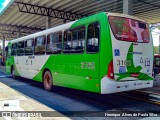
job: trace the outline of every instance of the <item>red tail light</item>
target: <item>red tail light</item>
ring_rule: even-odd
[[[114,71],[113,66],[113,62],[112,60],[109,64],[108,68],[108,72],[107,76],[111,79],[114,79]]]
[[[137,73],[133,73],[132,72],[131,77],[139,77],[139,74]]]

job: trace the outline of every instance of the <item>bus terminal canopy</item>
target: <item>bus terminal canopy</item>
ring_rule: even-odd
[[[160,0],[12,0],[10,4],[0,13],[0,38],[3,36],[8,40],[33,33],[52,27],[62,24],[94,14],[100,12],[115,12],[128,14],[136,16],[147,21],[149,24],[160,23]]]

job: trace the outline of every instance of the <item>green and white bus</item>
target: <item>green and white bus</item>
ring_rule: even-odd
[[[149,27],[145,22],[145,21],[132,16],[122,14],[114,13],[109,13],[104,12],[97,14],[71,22],[52,28],[33,34],[10,41],[8,45],[8,51],[6,63],[6,72],[10,74],[14,77],[18,76],[35,80],[36,81],[43,82],[44,88],[49,92],[53,86],[61,86],[81,90],[100,93],[105,94],[151,87],[153,86],[153,79],[152,75],[153,65],[153,42],[150,34]]]

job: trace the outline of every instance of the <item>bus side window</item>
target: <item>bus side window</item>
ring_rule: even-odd
[[[24,41],[20,41],[22,42],[18,42],[17,45],[17,56],[23,56],[24,54]]]
[[[71,31],[67,30],[65,32],[64,30],[64,35],[63,48],[63,52],[66,53],[70,53],[71,47]]]
[[[58,33],[53,33],[48,35],[47,38],[46,53],[49,54],[57,54],[61,53],[62,45],[62,32],[56,32]]]
[[[34,39],[29,39],[25,41],[25,55],[33,55],[34,47]]]
[[[86,41],[87,46],[86,44],[86,49],[88,53],[97,53],[99,50],[99,45],[100,31],[100,26],[98,22],[94,23],[93,23],[88,26],[87,43]]]
[[[13,43],[12,45],[11,52],[11,56],[16,56],[17,52],[17,43]]]
[[[45,54],[45,48],[46,36],[41,36],[36,38],[35,39],[35,45],[34,54],[36,55],[40,55]]]
[[[66,30],[64,33],[64,37],[63,48],[63,52],[66,53],[83,53],[84,49],[85,33],[85,26],[81,27],[75,28],[71,30]]]

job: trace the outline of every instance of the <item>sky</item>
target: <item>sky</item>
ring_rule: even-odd
[[[153,42],[154,46],[159,46],[160,39],[160,35],[159,37],[160,33],[160,30],[156,29],[154,29],[152,33]],[[158,32],[159,34],[157,34]]]
[[[153,42],[154,46],[158,46],[159,44],[159,35],[156,33],[160,33],[160,31],[158,29],[154,29],[156,30],[153,30],[152,34]],[[0,14],[1,12],[7,5],[11,0],[0,0]]]
[[[11,0],[0,0],[0,12],[4,9]]]

